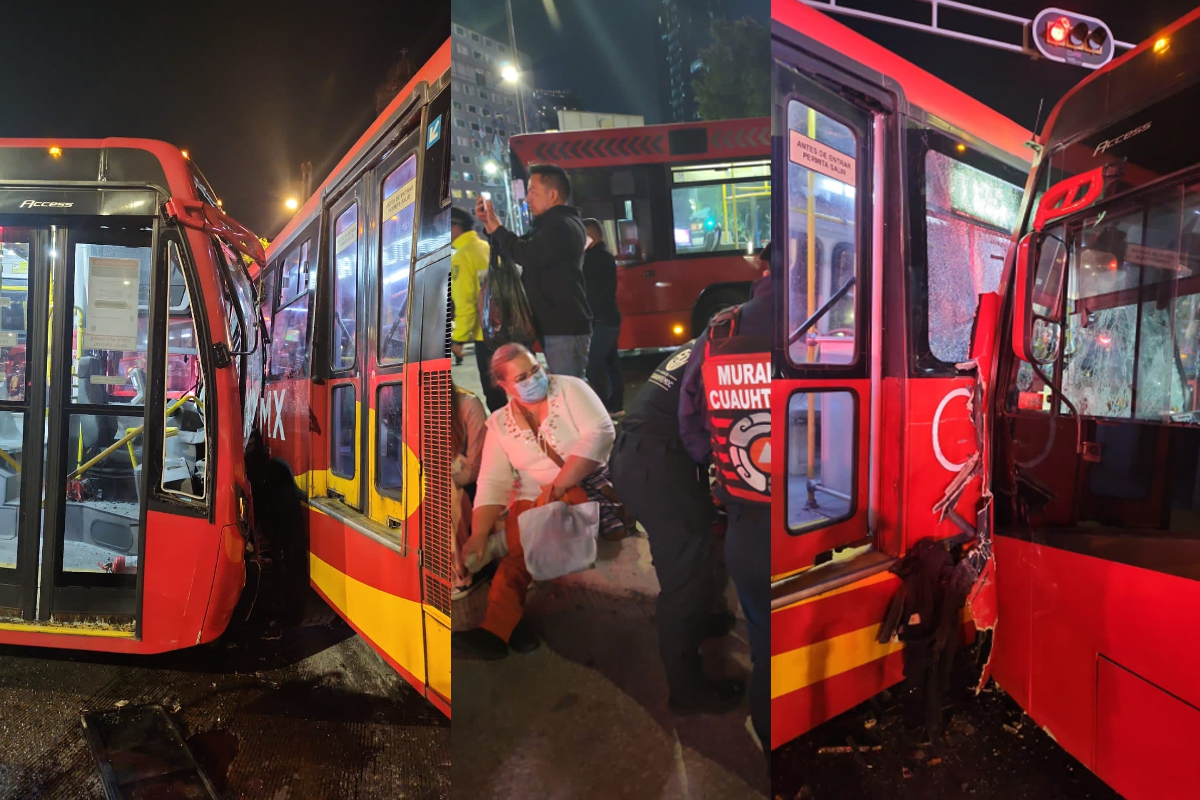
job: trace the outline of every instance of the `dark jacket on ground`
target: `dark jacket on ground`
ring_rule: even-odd
[[[615,258],[602,241],[585,251],[583,269],[585,278],[587,299],[593,315],[594,324],[616,327],[620,325],[621,317],[616,297],[617,279]]]
[[[528,234],[518,236],[501,225],[489,237],[492,248],[521,266],[523,285],[533,313],[539,336],[570,335],[586,335],[591,333],[591,314],[585,291],[583,266],[586,231],[578,209],[566,206],[554,206],[535,219]]]

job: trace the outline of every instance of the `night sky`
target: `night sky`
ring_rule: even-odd
[[[4,3],[0,24],[4,37],[4,67],[0,82],[0,137],[77,137],[130,136],[162,139],[188,150],[224,202],[224,210],[263,236],[273,237],[292,215],[281,205],[288,194],[298,191],[301,161],[312,161],[314,189],[375,118],[374,94],[404,47],[420,65],[449,37],[449,15],[445,0],[341,0],[335,4],[253,2],[149,3],[140,2]]]
[[[518,48],[532,58],[537,88],[575,89],[586,111],[639,114],[649,123],[661,122],[656,80],[659,67],[656,45],[660,35],[657,19],[660,0],[511,0]],[[452,0],[453,20],[507,43],[508,34],[503,0]],[[769,0],[734,0],[732,18],[751,17],[766,25],[769,19]],[[556,8],[561,26],[556,31],[546,7]]]

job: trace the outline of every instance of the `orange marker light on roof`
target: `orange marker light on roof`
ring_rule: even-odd
[[[1160,54],[1169,49],[1170,43],[1168,38],[1163,37],[1156,40],[1153,49],[1156,54]]]
[[[187,150],[181,150],[181,154],[184,159],[189,159],[189,154]]]
[[[61,156],[62,152],[61,148],[57,146],[53,146],[49,148],[49,153],[52,157],[57,158]]]

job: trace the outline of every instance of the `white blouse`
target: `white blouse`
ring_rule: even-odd
[[[481,466],[477,482],[475,508],[490,505],[509,505],[517,500],[536,500],[543,487],[553,482],[561,468],[542,451],[533,432],[517,425],[511,403],[493,414],[488,419]],[[549,380],[547,413],[539,428],[539,434],[565,462],[572,455],[603,463],[607,462],[615,436],[614,426],[601,400],[583,379],[562,375],[550,375]]]

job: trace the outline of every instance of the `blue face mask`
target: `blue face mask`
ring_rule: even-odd
[[[517,393],[521,401],[525,403],[536,403],[545,399],[548,391],[548,377],[544,369],[540,369],[521,382],[516,384]]]

